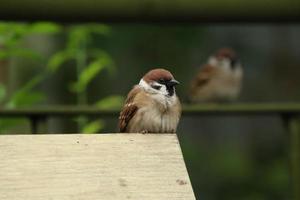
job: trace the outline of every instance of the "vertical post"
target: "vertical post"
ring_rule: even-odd
[[[291,146],[290,151],[291,164],[292,172],[292,177],[293,197],[292,199],[296,200],[300,200],[300,123],[299,118],[296,116],[290,116],[288,119],[288,127],[290,135],[290,144]]]
[[[32,116],[30,117],[30,121],[31,133],[33,134],[37,134],[38,132],[38,118],[34,116]]]
[[[48,132],[47,125],[47,117],[45,116],[40,116],[38,124],[39,124],[40,132],[44,134],[46,134]]]

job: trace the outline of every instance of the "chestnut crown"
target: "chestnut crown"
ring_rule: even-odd
[[[238,61],[238,57],[236,53],[233,49],[229,48],[222,48],[218,50],[214,55],[214,57],[215,57],[219,60],[221,60],[225,58],[226,59],[230,60],[231,66],[235,66],[236,65]]]
[[[155,81],[155,82],[159,82],[163,80],[165,81],[169,81],[173,79],[174,79],[173,75],[167,70],[160,68],[156,69],[154,69],[149,71],[149,72],[144,75],[143,79],[148,83]]]
[[[172,74],[167,70],[160,68],[151,70],[147,73],[146,73],[142,79],[143,80],[155,91],[158,93],[165,94],[163,95],[173,96],[174,92],[175,94],[175,88],[174,90],[175,85],[179,84],[179,82],[175,80]]]

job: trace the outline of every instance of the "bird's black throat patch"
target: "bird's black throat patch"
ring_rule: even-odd
[[[175,89],[174,86],[166,86],[166,88],[168,92],[168,94],[169,96],[173,96],[174,94]]]

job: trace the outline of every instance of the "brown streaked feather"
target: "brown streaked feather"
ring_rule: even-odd
[[[195,90],[196,88],[197,90],[201,87],[207,84],[210,80],[212,76],[215,72],[215,68],[212,66],[207,64],[202,67],[201,68],[196,77],[192,80],[191,85],[191,91]]]
[[[140,88],[137,86],[135,86],[129,93],[125,102],[125,104],[121,112],[120,111],[119,124],[119,131],[121,132],[125,132],[127,131],[127,127],[130,121],[133,117],[137,111],[138,109],[137,104],[136,106],[133,102],[136,95],[140,92],[141,88]]]

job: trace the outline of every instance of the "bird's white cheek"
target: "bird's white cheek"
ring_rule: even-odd
[[[160,91],[160,94],[164,95],[168,95],[168,93],[167,89],[165,85],[161,85],[161,87],[159,91]]]
[[[217,66],[218,64],[218,60],[214,57],[210,57],[208,61],[209,64],[213,66]]]

